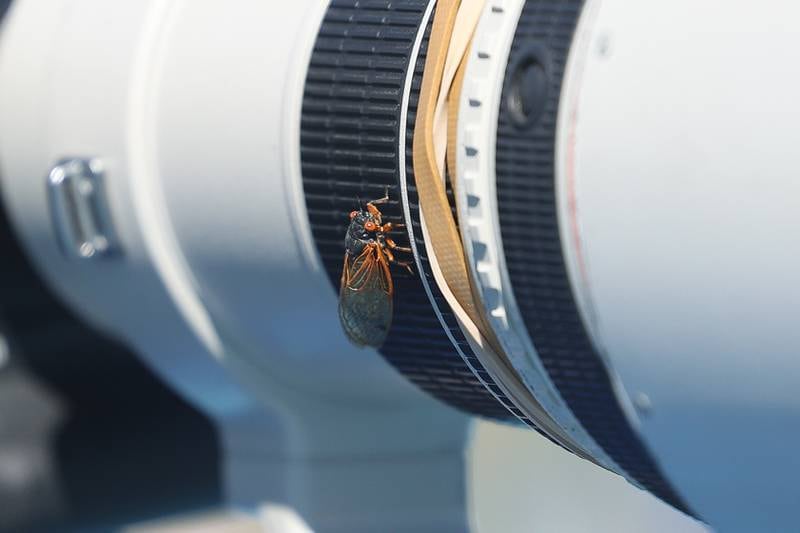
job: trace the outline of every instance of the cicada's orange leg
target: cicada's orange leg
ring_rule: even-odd
[[[386,238],[385,241],[386,245],[383,249],[383,252],[386,256],[390,262],[407,269],[409,273],[413,275],[414,273],[410,262],[402,261],[397,261],[394,256],[391,250],[394,249],[402,251],[408,250],[410,253],[412,249],[397,246],[392,239]]]
[[[394,230],[394,229],[405,228],[405,225],[401,223],[394,224],[394,223],[389,222],[385,224],[383,224],[380,228],[380,230],[384,233],[388,233]]]
[[[382,214],[380,210],[371,202],[365,205],[368,211],[378,223],[380,225],[382,221]]]
[[[377,221],[380,226],[382,219],[382,212],[375,206],[387,203],[389,201],[388,190],[388,186],[385,187],[385,193],[383,197],[369,202],[365,205],[368,211]]]
[[[371,201],[367,204],[379,205],[382,204],[387,203],[389,199],[388,192],[388,186],[386,186],[385,189],[385,193],[383,197],[376,200]]]
[[[411,267],[411,263],[410,262],[402,261],[394,261],[394,264],[405,268],[409,273],[409,274],[414,275],[414,271]]]
[[[413,250],[409,247],[402,247],[397,245],[392,239],[387,237],[386,239],[385,237],[385,242],[389,249],[396,250],[407,253],[413,253]]]

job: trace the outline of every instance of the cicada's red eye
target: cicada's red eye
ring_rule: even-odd
[[[349,216],[351,220],[355,218],[357,216],[358,212],[359,211],[351,211]]]
[[[366,222],[364,226],[365,230],[371,232],[376,231],[377,227],[375,223],[374,223],[370,221]]]

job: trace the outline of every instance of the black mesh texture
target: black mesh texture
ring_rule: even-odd
[[[651,492],[675,507],[688,513],[687,507],[662,475],[658,467],[629,424],[614,394],[608,374],[585,329],[573,296],[562,252],[556,208],[554,169],[556,121],[564,67],[582,4],[581,0],[528,0],[523,9],[514,40],[505,79],[496,148],[497,189],[503,244],[514,293],[529,333],[544,366],[570,408],[595,440],[619,466]],[[531,50],[543,50],[550,84],[543,113],[532,127],[520,129],[513,124],[505,105],[513,78],[513,64]]]
[[[344,252],[344,235],[349,220],[348,213],[356,207],[358,201],[380,198],[388,185],[391,202],[380,207],[386,219],[394,223],[403,223],[402,209],[399,203],[398,142],[403,87],[415,40],[428,0],[384,1],[334,0],[329,7],[317,37],[307,76],[301,120],[301,159],[304,189],[312,232],[323,263],[334,288],[338,291]],[[391,364],[419,387],[451,405],[476,415],[505,420],[512,416],[484,387],[457,353],[435,315],[419,278],[399,268],[392,268],[395,283],[394,320],[386,343],[380,351]],[[407,245],[408,235],[398,232],[393,236],[399,245]],[[451,332],[460,336],[459,328],[452,322]],[[415,86],[418,91],[420,74],[418,70]],[[484,371],[483,378],[492,383]]]

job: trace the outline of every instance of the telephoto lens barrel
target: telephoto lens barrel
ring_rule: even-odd
[[[182,391],[224,419],[229,405],[209,399],[196,376],[217,374],[210,365],[188,377],[178,360],[157,356],[165,344],[193,346],[273,408],[286,436],[275,450],[312,461],[328,452],[380,458],[386,450],[411,456],[463,442],[463,414],[528,427],[554,444],[629,481],[680,512],[724,531],[792,531],[795,526],[798,425],[800,274],[797,152],[792,145],[800,103],[800,68],[785,55],[798,47],[800,5],[756,6],[746,2],[583,0],[304,0],[268,3],[152,0],[125,7],[126,21],[97,31],[118,44],[102,54],[98,35],[32,41],[33,28],[56,32],[64,20],[41,13],[41,0],[19,0],[10,13],[0,48],[0,162],[5,208],[28,252],[56,292],[93,322],[138,346]],[[300,499],[310,519],[355,529],[349,509],[329,498],[339,471],[326,463],[322,474],[288,461],[310,496]],[[367,486],[384,486],[388,478],[365,466],[349,495],[370,500],[376,522],[401,515]],[[159,323],[145,311],[155,298],[170,310],[170,321]],[[120,22],[99,0],[85,0],[74,16],[94,10]],[[444,512],[431,511],[427,524],[460,530]],[[344,432],[331,421],[355,408],[361,415]],[[419,460],[404,479],[431,475],[433,461]],[[398,508],[420,504],[398,488]],[[435,494],[442,509],[451,503],[444,489]]]

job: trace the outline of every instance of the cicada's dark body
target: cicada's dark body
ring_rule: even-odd
[[[379,347],[384,343],[390,329],[393,312],[393,283],[389,264],[395,261],[392,250],[411,252],[411,249],[399,247],[387,235],[393,228],[391,223],[382,224],[382,216],[376,205],[388,201],[387,197],[366,204],[365,208],[350,213],[350,222],[345,239],[345,251],[343,272],[341,280],[339,304],[339,315],[342,326],[349,339],[356,345]],[[407,263],[397,263],[407,267]]]

